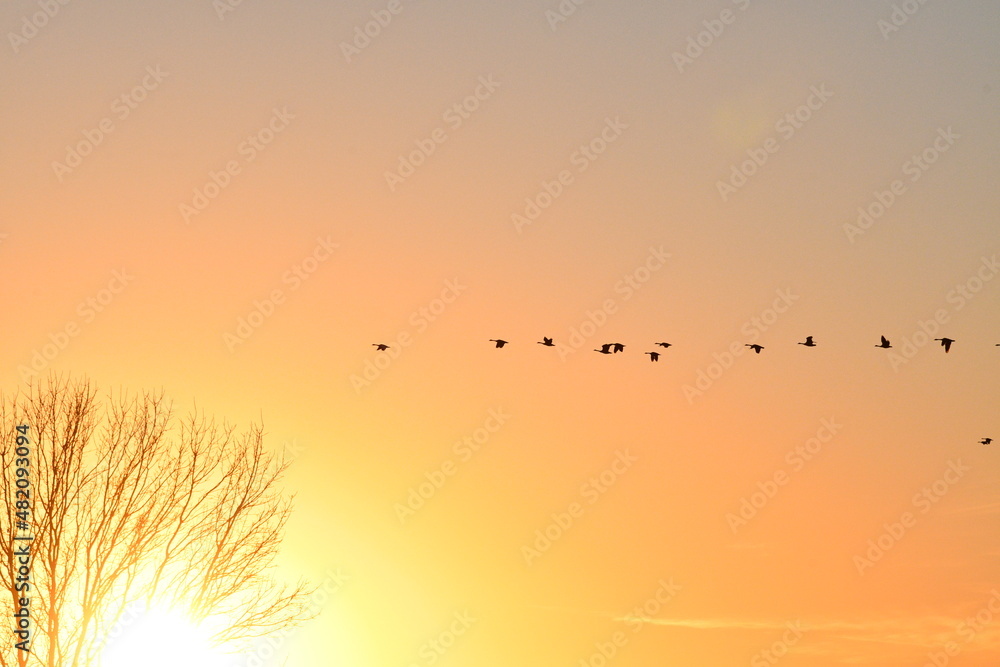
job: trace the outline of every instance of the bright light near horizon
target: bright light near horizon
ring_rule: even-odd
[[[180,665],[187,667],[222,667],[227,663],[223,654],[212,648],[207,631],[200,628],[181,614],[154,609],[130,622],[124,620],[125,626],[120,636],[111,642],[104,654],[104,664],[108,667],[176,667]]]

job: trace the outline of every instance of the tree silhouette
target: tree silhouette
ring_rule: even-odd
[[[269,577],[291,508],[291,498],[281,495],[277,484],[290,462],[264,449],[262,427],[254,426],[242,433],[197,414],[176,420],[162,393],[121,394],[100,400],[88,382],[52,378],[0,398],[0,587],[10,595],[11,611],[2,622],[12,625],[18,597],[25,595],[16,591],[16,498],[16,426],[29,425],[31,498],[30,525],[32,560],[30,613],[32,625],[31,654],[16,649],[13,629],[0,631],[0,667],[98,667],[111,629],[135,608],[181,610],[192,622],[212,628],[212,642],[233,647],[304,620],[308,591],[304,584],[284,588]]]

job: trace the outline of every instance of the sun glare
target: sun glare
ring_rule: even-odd
[[[111,642],[104,654],[104,664],[108,667],[133,667],[140,665],[147,667],[174,667],[181,665],[188,667],[221,667],[227,663],[223,654],[214,649],[209,641],[209,633],[190,621],[179,613],[154,609],[129,622],[125,620],[125,626],[118,638]]]

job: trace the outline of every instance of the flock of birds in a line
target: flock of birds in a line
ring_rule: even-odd
[[[605,343],[599,349],[595,347],[594,351],[603,354],[610,354],[624,352],[625,345],[621,343]],[[933,339],[940,342],[945,354],[949,352],[955,340],[947,337]],[[875,347],[885,349],[893,348],[890,342],[883,334],[879,343]],[[796,343],[808,347],[817,347],[813,336],[807,336],[805,341]],[[543,341],[537,341],[538,344],[550,347],[556,346],[551,337],[543,337]],[[745,347],[749,347],[758,355],[764,350],[764,346],[757,344],[746,344]],[[495,344],[495,348],[502,348],[510,342],[502,339],[488,339]],[[658,362],[661,352],[653,351],[643,353],[649,356],[652,362]],[[381,343],[372,344],[379,351],[389,350],[390,346]],[[672,343],[658,342],[654,345],[666,348],[672,347]],[[995,346],[1000,347],[1000,343]]]
[[[595,347],[594,351],[603,354],[612,354],[624,351],[625,345],[621,343],[605,343],[599,349]],[[933,339],[939,342],[947,354],[955,340],[947,337]],[[891,341],[882,335],[879,343],[875,347],[885,349],[892,348]],[[812,335],[806,337],[804,341],[796,343],[808,347],[817,347]],[[542,341],[536,343],[548,347],[555,347],[554,339],[550,337],[543,337]],[[510,342],[503,339],[489,339],[489,342],[494,343],[496,348],[502,348]],[[756,354],[760,354],[764,347],[758,344],[745,344],[745,347],[751,348]],[[658,362],[661,353],[654,351],[644,353],[650,357],[651,362]],[[391,346],[381,343],[377,343],[372,345],[379,351],[387,351]],[[979,441],[983,446],[992,444],[992,438],[985,437]],[[665,349],[671,347],[672,343],[664,342],[653,343]],[[1000,343],[995,346],[1000,347]]]

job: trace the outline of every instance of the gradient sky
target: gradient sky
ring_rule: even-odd
[[[1000,462],[981,437],[1000,438],[1000,279],[999,117],[1000,5],[986,0],[918,3],[890,1],[585,2],[556,23],[557,0],[243,3],[68,2],[35,31],[25,26],[45,3],[11,0],[1,6],[4,134],[0,260],[4,325],[0,380],[10,389],[25,381],[25,368],[88,375],[99,387],[163,388],[181,413],[193,405],[242,425],[262,419],[272,444],[295,456],[285,487],[297,494],[278,576],[329,584],[316,620],[281,640],[291,666],[602,665],[602,648],[615,666],[925,665],[951,641],[954,665],[1000,664]],[[529,565],[523,549],[575,502],[580,509],[571,526]],[[396,506],[444,467],[453,473],[403,522]],[[411,175],[391,185],[385,174],[428,141],[436,146]],[[513,219],[561,176],[562,190],[530,225]],[[392,19],[348,59],[345,48],[376,12]],[[937,317],[938,334],[958,340],[947,356],[921,332]],[[457,614],[476,619],[441,655]],[[590,350],[612,340],[626,343],[625,354],[601,357]],[[870,567],[858,565],[879,538],[891,547]],[[603,134],[611,140],[591,162],[579,150]],[[859,208],[876,210],[891,199],[883,216],[857,229]],[[662,339],[674,343],[655,366],[643,355]],[[744,500],[762,505],[745,524],[733,524]],[[449,110],[480,91],[467,118]],[[259,324],[235,344],[242,317]],[[723,194],[736,169],[754,173]],[[909,512],[901,537],[882,536]],[[881,333],[893,340],[893,351],[873,349]],[[375,342],[391,344],[399,356],[379,356]],[[203,210],[190,213],[216,174]],[[644,623],[628,619],[649,600]],[[480,437],[479,452],[458,442]],[[815,335],[816,349],[794,344]],[[556,350],[534,344],[555,336]]]

